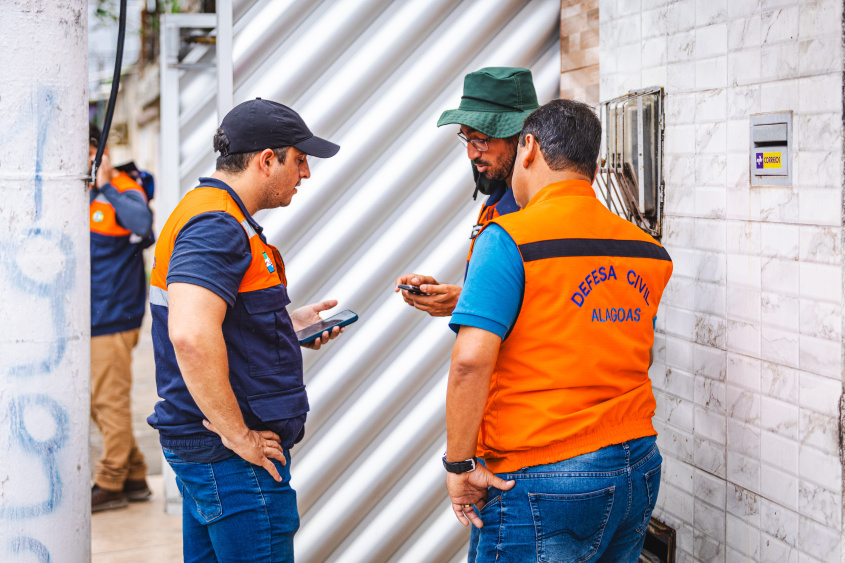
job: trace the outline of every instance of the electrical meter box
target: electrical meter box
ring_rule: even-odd
[[[792,112],[783,112],[752,115],[750,119],[750,169],[752,186],[792,186]]]

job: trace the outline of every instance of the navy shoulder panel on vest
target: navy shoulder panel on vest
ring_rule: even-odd
[[[652,242],[633,240],[596,239],[568,238],[539,241],[519,245],[519,250],[523,257],[523,262],[527,262],[551,258],[601,256],[616,257],[647,258],[672,262],[669,253],[661,246]]]
[[[514,198],[514,194],[512,189],[508,189],[496,205],[496,210],[500,216],[509,214],[520,210],[520,208],[517,204]]]

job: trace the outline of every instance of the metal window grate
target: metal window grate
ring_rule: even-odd
[[[600,103],[598,109],[604,132],[600,157],[600,165],[597,183],[605,204],[614,213],[636,224],[649,234],[659,239],[662,233],[662,214],[664,187],[663,176],[663,134],[664,122],[663,87],[652,87],[630,92],[626,95]]]

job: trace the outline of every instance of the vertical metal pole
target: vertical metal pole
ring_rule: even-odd
[[[90,466],[89,462],[90,370],[90,280],[88,173],[87,2],[83,0],[6,2],[0,20],[0,52],[4,53],[4,77],[0,84],[0,188],[4,199],[0,211],[0,383],[0,561],[37,560],[89,561],[90,557]]]
[[[180,154],[181,150],[179,119],[180,115],[179,82],[180,70],[175,67],[178,63],[179,45],[179,26],[167,15],[162,16],[160,43],[160,77],[161,85],[160,96],[161,146],[160,192],[156,206],[159,231],[181,198]]]
[[[217,24],[216,49],[218,83],[217,98],[218,124],[224,117],[233,107],[233,62],[232,57],[233,35],[233,21],[232,0],[216,0]]]

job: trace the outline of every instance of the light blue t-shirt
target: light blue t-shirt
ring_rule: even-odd
[[[516,321],[522,301],[525,278],[523,262],[517,246],[509,234],[497,224],[491,224],[484,229],[476,240],[463,289],[450,321],[450,328],[457,333],[461,326],[470,326],[482,329],[495,334],[504,339]]]

